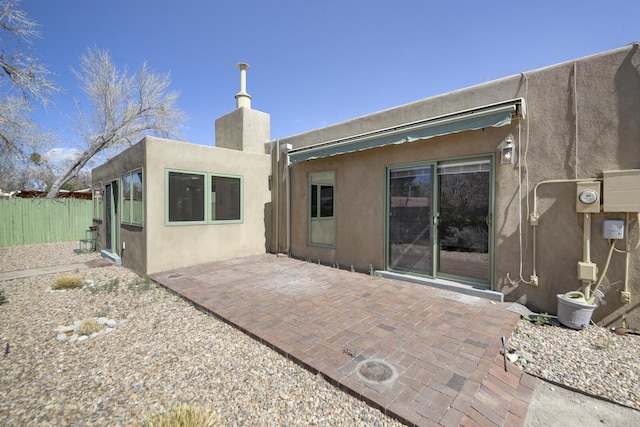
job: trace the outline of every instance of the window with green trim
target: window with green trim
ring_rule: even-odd
[[[168,222],[204,222],[205,218],[205,174],[176,172],[170,171],[168,174]]]
[[[309,176],[309,196],[310,202],[309,225],[309,242],[314,245],[331,246],[335,245],[335,171],[312,173]]]
[[[135,225],[143,225],[143,185],[142,170],[140,169],[122,175],[122,196],[121,223]]]
[[[241,207],[240,192],[241,184],[239,178],[219,176],[211,176],[211,221],[241,220]]]
[[[166,192],[167,198],[166,217],[168,225],[242,222],[242,177],[199,172],[167,170]]]
[[[103,184],[102,182],[93,184],[93,196],[92,194],[93,202],[93,218],[99,220],[103,220],[103,195],[104,191]]]

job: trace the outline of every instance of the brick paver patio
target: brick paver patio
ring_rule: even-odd
[[[189,299],[198,306],[242,330],[313,372],[319,372],[331,383],[406,424],[423,426],[494,425],[518,426],[523,424],[536,380],[509,363],[507,372],[500,354],[502,336],[509,337],[520,315],[506,310],[507,305],[412,283],[374,277],[268,254],[168,271],[152,275],[153,280]],[[375,380],[364,378],[363,364],[370,368]],[[379,383],[387,373],[393,376]]]

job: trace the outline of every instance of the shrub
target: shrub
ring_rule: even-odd
[[[181,405],[170,410],[163,414],[154,413],[147,416],[142,422],[138,423],[138,427],[172,427],[176,426],[189,427],[215,427],[223,425],[221,419],[214,413],[204,408],[191,405]]]
[[[99,324],[95,318],[86,318],[81,321],[76,330],[77,335],[90,335],[95,332],[98,332],[104,328],[104,325]]]
[[[144,279],[136,278],[136,280],[128,284],[128,289],[134,292],[140,293],[148,291],[154,288],[154,284],[149,276],[145,276]]]
[[[60,290],[80,288],[84,287],[84,279],[80,276],[61,276],[56,279],[52,287],[53,290]]]
[[[106,283],[94,286],[88,288],[90,292],[94,295],[100,293],[113,293],[118,292],[119,288],[120,280],[119,278],[115,278]]]
[[[0,289],[0,305],[4,304],[7,301],[5,296],[4,294],[4,290]]]

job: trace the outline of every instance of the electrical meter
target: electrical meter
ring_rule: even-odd
[[[588,189],[583,191],[579,194],[579,200],[584,204],[590,204],[595,203],[598,199],[598,195],[594,190]]]
[[[600,181],[586,181],[584,182],[578,182],[577,185],[576,211],[579,213],[600,213]]]

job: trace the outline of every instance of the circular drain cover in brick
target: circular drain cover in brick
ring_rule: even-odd
[[[359,376],[368,381],[378,383],[384,383],[392,381],[398,376],[394,368],[386,362],[378,359],[369,359],[361,362],[357,365],[356,370]]]

